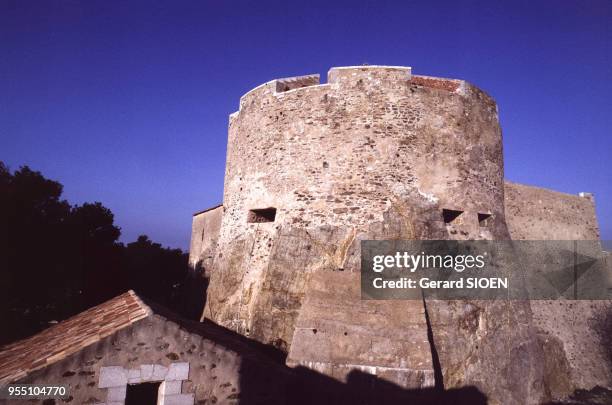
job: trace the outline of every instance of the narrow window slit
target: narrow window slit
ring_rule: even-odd
[[[254,209],[250,210],[247,219],[247,223],[255,223],[274,222],[276,214],[276,208],[264,208],[262,209]]]
[[[463,212],[463,211],[454,210],[450,209],[443,209],[442,211],[442,215],[445,223],[449,224],[454,222]]]
[[[478,213],[478,218],[479,224],[481,227],[485,227],[489,226],[492,219],[492,214],[484,213]]]

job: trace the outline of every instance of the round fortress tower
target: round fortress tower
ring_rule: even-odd
[[[240,99],[240,110],[230,116],[223,204],[223,215],[205,315],[219,323],[268,343],[279,339],[289,345],[294,331],[286,325],[258,327],[262,289],[273,289],[282,271],[295,279],[315,256],[299,254],[288,263],[292,268],[276,269],[280,259],[277,250],[288,248],[284,236],[305,229],[316,246],[328,244],[327,250],[336,250],[341,238],[344,244],[361,239],[508,239],[504,217],[502,144],[496,104],[487,94],[463,81],[412,75],[409,67],[358,66],[333,68],[328,72],[328,84],[319,84],[318,74],[271,81],[251,90]],[[286,292],[294,302],[289,312],[280,309],[279,319],[296,316],[303,286],[285,285],[284,290],[272,293],[282,298]],[[347,268],[346,258],[336,257],[336,262],[325,266]],[[318,235],[321,229],[333,229],[342,236]]]
[[[373,239],[509,239],[505,220],[502,143],[496,104],[486,93],[463,81],[412,75],[409,67],[361,66],[330,69],[327,84],[319,84],[319,75],[274,80],[257,87],[240,98],[240,110],[230,116],[222,218],[214,255],[208,260],[210,280],[203,317],[288,352],[288,363],[303,365],[342,379],[355,367],[365,367],[384,378],[410,388],[433,385],[434,371],[422,301],[360,301],[359,241]],[[441,353],[450,385],[488,379],[491,371],[467,362],[479,345],[464,331],[447,332],[450,324],[463,324],[458,319],[480,316],[497,334],[489,337],[489,345],[523,345],[531,339],[526,326],[524,306],[507,304],[475,306],[431,303],[430,310],[442,333],[439,341],[449,349]],[[518,392],[519,403],[528,396],[525,381],[513,381],[498,389]],[[499,360],[483,355],[477,362],[489,364]],[[513,328],[512,335],[498,331]]]
[[[496,104],[488,95],[464,81],[414,76],[408,67],[360,66],[333,68],[328,72],[328,84],[320,84],[318,75],[275,80],[259,86],[241,97],[239,110],[230,116],[223,205],[223,216],[205,315],[222,324],[268,342],[280,337],[268,330],[258,336],[255,317],[258,296],[274,259],[275,250],[287,245],[278,240],[291,229],[343,228],[351,230],[357,240],[369,233],[368,238],[400,237],[407,239],[508,239],[504,217],[502,144]],[[401,228],[393,235],[386,235],[375,229],[388,221],[398,221]],[[291,341],[290,327],[281,340]]]
[[[259,209],[272,208],[276,210],[274,224],[296,226],[347,225],[363,228],[373,221],[381,221],[383,215],[391,206],[407,204],[434,210],[436,215],[427,220],[443,221],[442,209],[463,213],[449,222],[460,225],[451,238],[501,238],[507,235],[503,223],[503,169],[501,136],[495,103],[489,96],[463,81],[412,76],[409,67],[362,66],[330,69],[327,84],[319,84],[318,75],[276,80],[257,87],[241,98],[239,111],[231,115],[230,120],[224,195],[224,229],[231,230],[233,237],[250,229]],[[414,237],[431,237],[416,228]]]

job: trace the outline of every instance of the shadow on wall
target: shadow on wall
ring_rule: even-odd
[[[189,321],[181,323],[185,329],[202,334],[208,338],[218,341],[229,349],[244,353],[247,347],[265,356],[265,361],[261,357],[243,356],[240,374],[240,392],[230,399],[239,399],[239,404],[352,404],[381,404],[458,405],[487,405],[487,397],[475,387],[469,386],[446,390],[443,385],[437,352],[434,344],[428,317],[428,336],[436,367],[435,386],[430,388],[416,389],[407,389],[368,373],[357,370],[350,371],[345,383],[305,367],[290,368],[284,364],[286,359],[286,352],[272,345],[268,345],[258,342],[206,320],[200,323]],[[186,305],[182,315],[188,319],[197,319],[202,312],[206,302],[206,291],[209,280],[200,261],[191,273],[185,286]],[[156,308],[160,313],[163,308]],[[218,333],[223,333],[223,339]],[[157,306],[149,302],[150,306]]]
[[[296,370],[297,377],[295,381],[296,385],[292,390],[294,397],[290,399],[292,403],[343,404],[364,404],[397,403],[425,405],[430,404],[466,404],[474,405],[487,404],[487,397],[475,387],[463,387],[458,389],[444,390],[435,388],[419,389],[405,389],[395,384],[381,379],[374,375],[355,370],[348,375],[346,384],[341,383],[306,368],[302,367]]]
[[[443,404],[464,405],[487,405],[487,397],[475,387],[470,386],[447,390],[435,388],[413,389],[405,389],[397,385],[379,378],[374,375],[356,370],[349,373],[346,383],[344,383],[305,367],[298,367],[291,370],[284,394],[284,401],[277,398],[261,398],[261,387],[254,385],[248,377],[254,370],[248,370],[249,366],[261,369],[259,365],[246,363],[241,371],[241,387],[240,404],[268,404],[275,403],[298,404],[403,404],[436,405]]]
[[[206,295],[209,282],[209,278],[206,274],[202,265],[202,261],[199,261],[195,267],[189,271],[184,284],[182,293],[183,297],[181,301],[182,308],[181,309],[180,314],[184,317],[191,320],[199,320],[203,312],[206,301]]]
[[[558,402],[550,402],[543,405],[589,405],[612,404],[612,390],[599,386],[595,386],[594,388],[587,390],[577,389],[568,399]]]
[[[469,386],[453,389],[444,389],[440,383],[434,387],[421,389],[405,389],[400,386],[382,379],[374,375],[357,370],[350,371],[345,383],[303,366],[292,368],[285,365],[286,353],[274,346],[261,343],[207,320],[200,322],[185,319],[152,302],[145,300],[155,313],[175,321],[185,330],[217,343],[226,349],[241,355],[241,364],[239,372],[239,392],[233,392],[227,397],[196,398],[196,403],[224,403],[237,400],[241,404],[262,404],[268,405],[279,404],[343,404],[360,405],[373,404],[464,405],[487,405],[487,397],[475,387]]]

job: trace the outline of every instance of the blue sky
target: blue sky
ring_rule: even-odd
[[[465,79],[487,91],[498,101],[504,140],[507,179],[573,193],[588,191],[595,193],[603,238],[612,239],[612,135],[612,3],[608,1],[373,1],[369,2],[169,1],[0,1],[0,158],[13,169],[25,164],[64,184],[66,197],[73,203],[100,201],[112,210],[127,242],[143,233],[168,246],[188,248],[192,212],[220,203],[222,195],[228,115],[237,109],[240,96],[251,88],[278,77],[327,72],[331,66],[370,64],[413,66],[413,73]]]

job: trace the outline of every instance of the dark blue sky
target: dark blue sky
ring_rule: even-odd
[[[498,102],[504,139],[507,179],[571,193],[595,192],[603,238],[612,239],[612,136],[612,1],[422,1],[372,2],[163,1],[0,1],[0,156],[13,170],[24,163],[65,185],[65,196],[73,203],[100,201],[114,212],[126,242],[143,233],[166,245],[188,248],[192,212],[221,202],[228,115],[237,109],[240,96],[251,88],[274,78],[314,73],[324,76],[330,67],[365,63],[413,66],[413,73],[465,79],[488,91]]]

